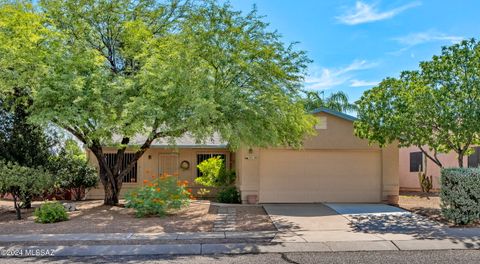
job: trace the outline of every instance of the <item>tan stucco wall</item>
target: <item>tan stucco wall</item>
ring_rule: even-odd
[[[399,173],[398,175],[399,167],[399,150],[396,144],[392,144],[383,148],[382,149],[382,200],[386,201],[389,195],[399,195]]]
[[[400,189],[403,191],[421,191],[418,178],[418,172],[410,172],[410,153],[420,151],[418,147],[412,146],[413,147],[400,148],[399,153],[399,171]],[[435,191],[440,189],[440,167],[434,163],[434,162],[427,158],[426,160],[427,164],[427,174],[432,176],[433,180],[433,188]],[[457,155],[454,151],[447,153],[439,153],[438,157],[442,164],[445,168],[452,167],[458,167]],[[467,166],[468,157],[464,157],[464,166]],[[426,145],[424,149],[429,149]]]
[[[307,138],[304,142],[303,149],[380,149],[376,146],[369,145],[368,141],[357,138],[354,134],[353,122],[348,120],[324,113],[315,115],[319,117],[326,117],[326,129],[317,129],[317,135],[312,137]]]
[[[259,174],[259,164],[260,160],[258,159],[260,150],[256,148],[251,149],[251,153],[249,148],[241,148],[235,152],[236,162],[237,186],[241,193],[243,201],[246,201],[248,195],[259,195],[259,183],[260,179]]]
[[[227,164],[230,166],[234,166],[234,158],[231,157],[229,151],[225,149],[209,149],[211,148],[199,149],[190,148],[186,149],[156,148],[152,148],[147,150],[137,163],[137,167],[138,179],[136,183],[123,183],[121,194],[121,198],[129,190],[143,185],[143,180],[150,180],[154,177],[158,177],[161,173],[159,170],[159,161],[160,155],[169,154],[178,155],[177,163],[178,169],[178,180],[182,181],[184,180],[188,181],[188,188],[192,189],[192,193],[196,195],[198,190],[202,188],[207,188],[196,184],[194,180],[197,176],[197,172],[196,168],[197,164],[197,159],[196,155],[202,153],[226,154]],[[100,182],[98,188],[92,189],[87,195],[87,199],[104,199],[104,194],[103,187]],[[87,152],[92,164],[98,168],[98,163],[93,153]],[[180,164],[184,159],[190,163],[190,168],[186,170],[179,168]],[[106,148],[103,152],[107,153],[113,153],[115,150]],[[212,189],[209,196],[214,196],[215,190]]]
[[[306,139],[302,150],[282,149],[253,149],[253,153],[249,154],[247,148],[241,150],[236,153],[237,171],[240,179],[239,186],[242,193],[242,200],[246,202],[246,194],[258,194],[260,202],[323,202],[327,201],[340,202],[378,202],[386,200],[388,195],[398,195],[399,186],[398,173],[398,149],[395,144],[382,149],[354,136],[353,122],[325,113],[320,113],[318,117],[326,117],[326,129],[319,129],[317,135]]]

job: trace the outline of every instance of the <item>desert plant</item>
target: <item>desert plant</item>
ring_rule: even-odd
[[[164,216],[168,211],[182,208],[188,206],[191,198],[192,200],[191,190],[186,189],[187,181],[178,182],[176,177],[172,176],[162,176],[151,181],[145,180],[143,186],[133,190],[133,191],[127,193],[125,197],[126,201],[125,207],[135,209],[136,215],[138,217],[142,217],[151,215]]]
[[[432,175],[428,176],[427,175],[427,162],[426,158],[423,158],[424,155],[422,155],[422,161],[424,165],[423,168],[424,168],[422,172],[422,166],[419,166],[419,170],[418,177],[420,185],[422,192],[427,193],[429,193],[433,187],[433,179]]]
[[[236,187],[232,186],[220,190],[217,194],[217,201],[221,203],[241,203],[241,199],[240,194],[237,189]]]
[[[17,218],[19,221],[21,218],[20,201],[26,201],[30,200],[34,197],[41,195],[52,188],[54,184],[53,177],[46,171],[42,168],[31,168],[22,166],[9,162],[0,161],[0,194],[8,194],[12,195]]]
[[[420,185],[422,192],[427,193],[429,193],[433,187],[433,179],[432,175],[428,176],[423,172],[419,172],[419,179]]]
[[[441,190],[440,194],[441,202],[441,211],[443,216],[447,219],[452,221],[456,224],[463,225],[471,223],[480,220],[480,169],[476,168],[450,168],[441,170]]]
[[[43,204],[38,208],[34,211],[35,221],[35,222],[40,223],[52,223],[69,220],[68,219],[68,215],[63,205],[58,202],[48,202]]]
[[[433,179],[432,175],[428,176],[423,172],[419,172],[419,179],[420,185],[422,192],[427,193],[429,193],[433,187]]]

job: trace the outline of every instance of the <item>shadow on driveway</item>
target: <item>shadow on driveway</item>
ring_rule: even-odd
[[[388,240],[393,240],[402,236],[409,237],[416,239],[425,239],[438,240],[447,239],[459,243],[463,243],[468,246],[480,246],[480,228],[451,228],[441,223],[420,215],[406,211],[397,207],[380,204],[326,204],[350,220],[349,224],[355,232],[359,232],[377,235]]]

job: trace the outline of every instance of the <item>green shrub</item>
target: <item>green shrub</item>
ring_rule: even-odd
[[[443,216],[447,219],[452,221],[456,224],[462,225],[471,223],[480,219],[480,169],[476,168],[450,168],[446,169],[442,169],[441,176],[441,191],[440,195],[441,201],[441,211]]]
[[[54,182],[52,175],[42,168],[33,168],[21,166],[20,165],[9,162],[0,161],[0,194],[10,194],[13,196],[15,211],[16,209],[17,219],[21,219],[21,214],[19,201],[31,201],[32,198],[40,196],[47,192],[53,188]]]
[[[169,210],[178,209],[188,206],[192,197],[191,194],[191,190],[186,189],[187,182],[178,182],[176,177],[170,176],[163,176],[151,181],[144,181],[145,185],[126,194],[125,198],[126,202],[125,206],[128,208],[134,208],[136,212],[137,217],[142,217],[151,215],[164,216]]]
[[[55,173],[57,186],[64,190],[68,190],[72,192],[75,200],[81,200],[86,190],[97,186],[99,178],[98,173],[95,168],[91,167],[85,160],[66,155],[59,155],[59,156],[52,158],[50,162],[50,170]]]
[[[85,163],[78,164],[78,165],[72,173],[64,174],[62,178],[62,188],[72,191],[74,199],[78,201],[79,200],[83,199],[85,192],[86,191],[98,185],[99,178],[98,173],[95,168],[91,167]]]
[[[235,186],[234,186],[236,178],[235,171],[226,169],[224,160],[219,157],[213,157],[204,161],[197,165],[197,166],[202,174],[202,176],[196,178],[195,181],[197,183],[209,187],[216,187],[219,189],[217,195],[217,201],[223,203],[240,203],[241,201],[240,195]]]
[[[222,158],[218,156],[219,157],[213,157],[203,161],[197,165],[198,168],[202,174],[202,176],[196,178],[195,182],[204,186],[211,187],[225,187],[233,185],[235,182],[236,177],[234,171],[225,169],[225,162]]]
[[[68,215],[63,205],[58,202],[48,202],[43,204],[38,208],[34,211],[35,221],[35,222],[40,223],[52,223],[69,220],[68,219]]]
[[[240,194],[236,188],[237,187],[231,186],[220,190],[217,194],[217,201],[221,203],[241,203],[241,199]]]

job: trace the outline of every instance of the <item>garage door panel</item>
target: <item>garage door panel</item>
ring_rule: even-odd
[[[381,153],[377,151],[305,151],[283,150],[264,150],[260,156],[260,202],[378,202],[380,198],[381,170]]]

